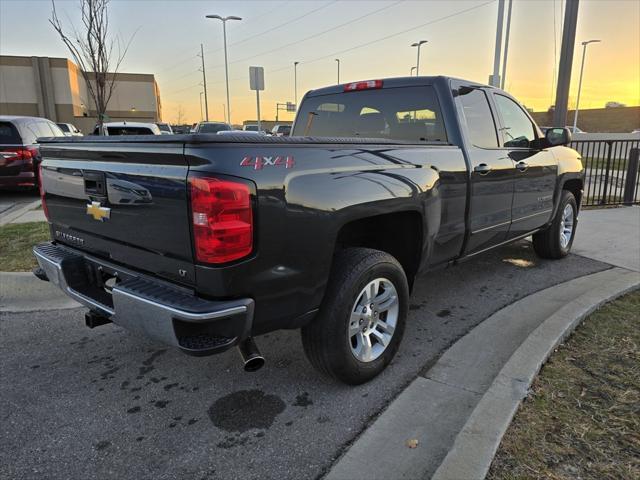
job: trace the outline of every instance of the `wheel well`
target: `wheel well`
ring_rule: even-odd
[[[410,211],[405,211],[369,217],[353,221],[343,226],[337,235],[336,246],[336,252],[341,249],[353,247],[364,247],[384,251],[395,257],[403,267],[411,289],[419,265],[423,240],[422,216],[418,212]]]
[[[571,192],[575,197],[578,208],[580,209],[583,186],[583,182],[579,179],[571,179],[566,181],[563,185],[563,190],[567,190]]]

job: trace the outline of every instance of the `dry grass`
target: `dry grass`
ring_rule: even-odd
[[[487,478],[492,479],[640,479],[640,292],[634,292],[605,306],[590,316],[548,362],[532,386],[532,393],[521,407],[502,441]]]
[[[12,272],[21,271],[27,271],[37,266],[37,264],[31,250],[34,245],[50,239],[49,225],[45,222],[31,222],[20,224],[10,224],[0,227],[0,271],[8,271]]]

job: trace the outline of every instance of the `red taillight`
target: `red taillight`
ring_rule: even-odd
[[[37,175],[38,175],[37,181],[38,181],[40,195],[42,208],[46,218],[49,222],[49,214],[48,209],[45,198],[45,190],[43,184],[43,173],[42,175],[43,168],[41,162],[38,167]]]
[[[0,153],[5,161],[26,160],[31,160],[37,156],[38,150],[32,147],[12,147],[3,149]]]
[[[344,85],[344,92],[357,91],[361,90],[374,89],[379,89],[383,87],[383,80],[368,80],[370,81],[365,81],[349,83]]]
[[[201,262],[208,263],[225,263],[242,258],[250,254],[253,248],[253,218],[250,189],[246,184],[233,181],[213,178],[190,177],[191,206],[196,259]]]

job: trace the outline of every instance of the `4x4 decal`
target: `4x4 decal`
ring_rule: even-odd
[[[254,157],[250,156],[245,156],[239,165],[246,167],[247,166],[252,167],[256,170],[260,170],[263,168],[273,166],[283,166],[288,169],[293,168],[295,164],[293,156],[258,156]]]

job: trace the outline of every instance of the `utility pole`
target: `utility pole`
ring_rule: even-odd
[[[558,76],[553,124],[554,127],[563,127],[566,125],[568,109],[568,102],[575,40],[578,14],[579,0],[566,0],[566,4],[561,51]]]
[[[493,73],[490,77],[489,85],[496,87],[500,87],[500,64],[502,41],[502,34],[504,18],[504,0],[499,0],[498,5],[498,11],[497,24],[495,48],[494,58]]]
[[[201,120],[202,122],[203,120],[203,111],[202,100],[202,96],[204,92],[200,92],[199,95],[199,100],[200,110],[201,116],[200,114]]]
[[[502,71],[501,85],[500,87],[503,91],[505,87],[506,77],[506,71],[508,51],[509,44],[510,30],[511,17],[512,11],[513,0],[509,0],[507,18],[506,32],[505,36],[504,53]]]
[[[209,121],[208,108],[207,90],[206,83],[205,62],[204,57],[203,44],[201,44],[201,53],[200,55],[202,63],[203,84],[205,101],[205,111],[206,121]]]
[[[574,115],[574,120],[573,129],[572,133],[575,133],[577,128],[578,115],[579,111],[579,105],[581,90],[583,75],[586,53],[587,46],[591,43],[599,43],[601,40],[594,39],[594,40],[583,41],[582,43],[583,49],[581,67],[580,73],[578,90]]]
[[[340,59],[337,59],[336,57],[335,61],[337,62],[337,84],[340,84]]]

